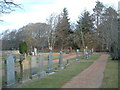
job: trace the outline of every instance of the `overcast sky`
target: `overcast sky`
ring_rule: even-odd
[[[62,11],[65,6],[68,10],[69,17],[71,22],[76,22],[76,21],[83,10],[85,10],[85,9],[91,12],[92,12],[92,10],[95,6],[96,3],[94,2],[97,0],[13,0],[15,3],[22,4],[23,9],[18,9],[15,11],[9,14],[5,14],[1,16],[0,15],[0,19],[4,20],[4,22],[0,22],[0,33],[6,30],[7,29],[18,29],[30,23],[44,22],[42,23],[44,23],[49,16],[49,15],[53,13],[60,14],[58,13],[62,12]],[[120,0],[98,0],[104,3],[103,4],[107,6],[111,6],[117,10],[118,5],[118,1],[120,1]]]

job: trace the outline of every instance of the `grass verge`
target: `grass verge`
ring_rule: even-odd
[[[116,60],[110,60],[110,57],[107,63],[106,68],[107,69],[105,69],[103,82],[101,86],[101,88],[118,88],[118,63],[120,63],[120,62],[119,62]]]
[[[102,55],[98,54],[94,55],[94,54],[90,56],[88,60],[95,60],[100,59],[98,58]]]

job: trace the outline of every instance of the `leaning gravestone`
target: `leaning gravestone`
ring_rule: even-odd
[[[38,71],[38,76],[41,77],[45,76],[46,74],[46,72],[44,70],[44,55],[40,55],[39,57],[38,64],[39,62]]]
[[[63,58],[63,53],[64,52],[60,51],[59,62],[58,69],[64,69],[63,64],[62,66]]]
[[[7,87],[14,87],[15,83],[15,71],[14,62],[14,58],[11,54],[10,56],[8,56],[5,62],[5,67],[6,79]]]
[[[32,56],[31,59],[31,68],[30,66],[31,70],[30,69],[31,72],[31,79],[35,76],[37,75],[37,67],[36,56]]]
[[[52,73],[53,72],[52,59],[52,52],[50,51],[48,55],[48,68],[47,73]]]

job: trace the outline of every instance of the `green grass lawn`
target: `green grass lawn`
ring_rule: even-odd
[[[102,55],[98,54],[94,55],[94,54],[90,56],[88,60],[95,60],[100,59],[98,58]]]
[[[102,55],[98,54],[94,55],[96,54],[91,55],[88,59],[89,60],[95,60],[100,59],[98,58]],[[80,56],[79,59],[82,60],[84,59],[83,56]]]
[[[27,83],[26,85],[23,85],[19,88],[59,88],[73,77],[80,73],[82,71],[93,63],[94,62],[83,62],[75,63],[74,60],[76,59],[71,59],[71,62],[74,62],[72,63],[65,69],[59,71],[54,74],[44,78],[42,78],[38,80],[31,83]]]
[[[118,88],[118,61],[116,60],[108,60],[104,74],[104,77],[103,82],[101,88]],[[120,62],[119,61],[119,63],[120,63]]]
[[[59,59],[59,55],[53,55],[53,60]],[[63,54],[63,58],[64,58],[72,55],[69,54]],[[44,59],[47,60],[48,60],[48,56],[44,56]]]

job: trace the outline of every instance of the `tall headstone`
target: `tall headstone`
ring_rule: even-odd
[[[85,53],[86,50],[84,48],[83,53],[83,58],[85,59],[86,56]]]
[[[92,47],[91,53],[92,51],[92,55],[94,51]]]
[[[38,62],[39,64],[38,71],[39,69],[38,74],[39,75],[37,76],[42,77],[46,75],[46,72],[44,70],[44,55],[40,55],[39,58]]]
[[[76,61],[79,61],[79,49],[77,49],[76,52]]]
[[[50,51],[48,55],[48,68],[47,73],[52,73],[53,71],[52,58],[52,51]]]
[[[87,45],[85,50],[84,48],[84,59],[88,59],[89,56],[87,47]]]
[[[34,48],[34,55],[37,55],[37,48]]]
[[[7,57],[5,61],[5,67],[6,79],[7,87],[14,87],[15,83],[15,72],[14,61],[14,57],[11,55]]]
[[[29,80],[30,76],[30,64],[29,60],[26,59],[28,58],[24,59],[21,63],[22,65],[21,69],[22,67],[22,82],[27,82],[25,81]]]
[[[37,65],[36,56],[32,56],[31,59],[31,68],[30,66],[31,70],[30,69],[31,72],[31,80],[36,74],[37,76]]]
[[[64,69],[63,64],[62,66],[63,58],[63,53],[64,52],[60,51],[59,62],[58,69]]]
[[[88,57],[90,57],[91,53],[90,49],[89,51],[88,49]]]
[[[85,55],[85,59],[88,59],[89,55],[87,50],[86,48]]]

